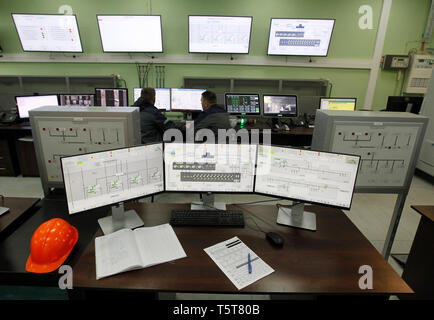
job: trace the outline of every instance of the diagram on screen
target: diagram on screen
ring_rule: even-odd
[[[94,199],[99,203],[112,203],[114,199],[121,198],[126,194],[132,198],[137,195],[161,191],[163,190],[163,177],[162,146],[151,146],[152,150],[142,150],[137,148],[116,150],[97,153],[91,156],[87,155],[79,156],[79,160],[72,161],[65,157],[64,164],[64,170],[65,184],[68,184],[70,207],[74,212],[74,208],[87,209],[82,207],[90,199]]]
[[[253,185],[255,165],[256,146],[244,145],[213,145],[201,144],[197,145],[175,144],[166,144],[165,152],[166,178],[166,189],[174,191],[178,190],[191,191],[200,191],[204,190],[223,191],[227,192],[232,191],[236,192],[253,190]]]
[[[344,207],[347,207],[351,203],[352,191],[351,187],[354,183],[359,162],[357,157],[303,150],[266,146],[260,146],[258,153],[257,174],[255,191],[267,194],[275,194],[290,198],[299,199]]]

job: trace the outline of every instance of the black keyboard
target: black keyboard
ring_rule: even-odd
[[[170,224],[173,226],[219,226],[240,227],[244,227],[244,217],[242,211],[234,210],[217,210],[213,211],[209,210],[172,210]]]

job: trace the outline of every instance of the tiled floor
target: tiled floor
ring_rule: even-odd
[[[355,194],[351,210],[345,212],[350,219],[381,254],[382,252],[397,196],[388,194]],[[392,248],[392,253],[409,253],[420,217],[409,205],[433,205],[434,185],[416,176],[412,182]],[[0,194],[7,196],[22,197],[43,197],[42,186],[39,178],[7,177],[0,177]],[[180,203],[199,201],[198,194],[186,194],[166,193],[156,196],[155,202]],[[228,203],[240,203],[268,199],[272,198],[254,195],[216,195],[216,201]],[[239,299],[240,295],[211,295],[177,294],[176,299]],[[392,257],[388,261],[398,274],[402,275],[402,269]],[[268,299],[270,296],[242,296],[241,299]],[[2,291],[0,287],[0,300]],[[174,296],[167,296],[168,299]],[[142,201],[150,201],[146,199]]]

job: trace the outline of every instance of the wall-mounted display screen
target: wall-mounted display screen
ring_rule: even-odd
[[[16,27],[23,51],[32,51],[39,52],[43,51],[50,52],[83,52],[82,48],[77,21],[75,15],[37,14],[11,14]]]

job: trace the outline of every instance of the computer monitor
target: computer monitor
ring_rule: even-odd
[[[29,111],[36,108],[43,106],[59,106],[57,95],[36,95],[34,96],[17,96],[15,97],[19,115],[20,119],[29,119]]]
[[[171,100],[170,99],[170,88],[155,88],[156,95],[155,106],[158,109],[166,111],[170,111]],[[138,100],[140,98],[141,94],[142,88],[134,88],[134,102]]]
[[[61,106],[94,106],[95,100],[95,95],[93,94],[59,94],[60,107]]]
[[[103,52],[163,52],[161,15],[97,15],[97,19]]]
[[[104,106],[108,107],[113,106],[119,107],[120,106],[128,106],[128,89],[124,88],[95,88],[95,106]]]
[[[143,197],[164,191],[163,166],[163,143],[152,144],[78,155],[61,158],[61,165],[69,215],[109,205],[118,204],[124,201]],[[123,207],[113,206],[112,211],[112,217],[103,218],[99,220],[101,227],[105,234],[113,232],[118,228],[116,219],[125,219],[123,227],[133,228],[135,222],[144,224],[134,211],[119,214]]]
[[[263,94],[263,115],[271,117],[298,117],[298,112],[297,95],[290,95],[268,94]]]
[[[231,114],[248,115],[261,115],[260,100],[259,94],[253,93],[255,94],[247,93],[225,93],[225,103],[226,111]]]
[[[327,56],[335,21],[334,19],[280,19],[272,18],[270,22],[270,26],[268,48],[268,55],[306,56]]]
[[[354,111],[356,107],[356,103],[357,99],[355,98],[321,98],[320,101],[320,109],[323,110],[337,110],[350,111]]]
[[[304,212],[303,202],[325,205],[350,210],[360,160],[360,156],[296,149],[285,147],[260,145],[258,149],[256,177],[255,184],[255,192],[261,194],[294,200],[302,203],[297,207],[291,209],[282,209],[278,217],[278,223],[300,227],[316,231],[316,216],[310,212]]]
[[[422,97],[397,96],[389,96],[387,102],[386,111],[405,112],[410,112],[415,114],[419,114],[421,109],[422,103],[424,98]]]
[[[189,53],[212,53],[245,54],[249,53],[249,49],[252,21],[252,17],[218,16],[188,16],[189,36]]]
[[[232,193],[253,192],[254,184],[254,178],[257,146],[246,144],[212,144],[166,143],[164,152],[165,168],[165,179],[166,191],[208,193],[206,192]],[[216,204],[220,208],[225,208],[219,204]]]
[[[81,42],[76,16],[75,15],[53,14],[11,14],[20,40],[23,51],[36,52],[83,52]]]
[[[202,111],[201,97],[202,93],[206,91],[205,89],[197,89],[175,88],[171,88],[171,111]]]

